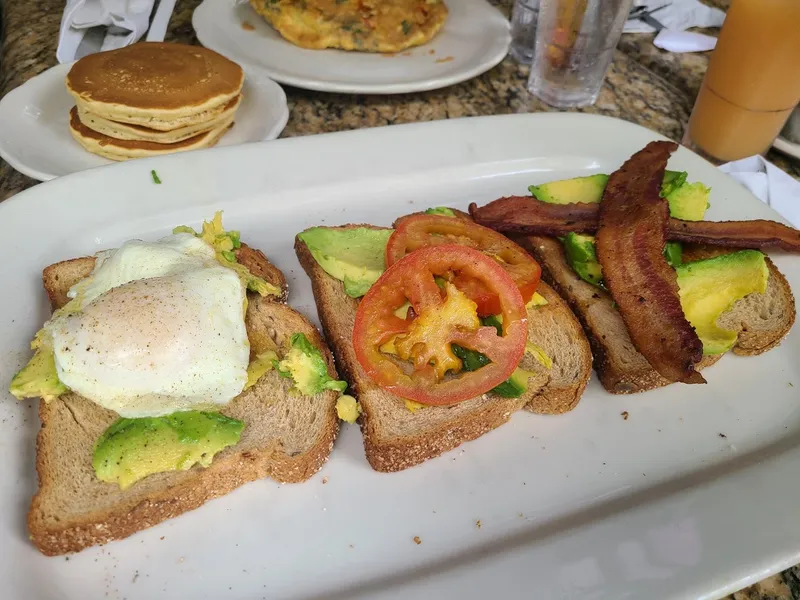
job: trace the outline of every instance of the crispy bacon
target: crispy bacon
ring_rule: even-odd
[[[541,202],[532,197],[513,196],[497,199],[482,207],[471,203],[469,210],[475,221],[480,224],[502,232],[531,235],[560,236],[571,231],[589,233],[594,233],[598,227],[599,204],[576,203],[560,205]],[[766,220],[710,222],[706,221],[696,222],[668,219],[667,240],[735,248],[775,248],[790,252],[800,252],[800,231],[780,223]]]
[[[600,204],[600,217],[596,237],[597,256],[603,270],[604,280],[616,304],[635,346],[657,372],[668,380],[689,383],[705,383],[704,378],[694,368],[704,355],[702,342],[685,316],[680,303],[676,272],[667,263],[662,252],[665,244],[669,213],[668,202],[658,195],[669,155],[678,147],[674,142],[652,142],[635,154],[610,176]]]
[[[711,222],[707,221],[692,222],[670,219],[668,234],[668,240],[733,248],[776,248],[789,252],[800,252],[800,231],[775,221],[763,220]]]
[[[564,204],[551,204],[540,201],[532,197],[511,196],[498,199],[482,207],[478,207],[474,202],[469,205],[469,212],[477,223],[504,233],[512,233],[532,235],[559,236],[573,231],[593,233],[598,227],[599,204],[578,203]]]

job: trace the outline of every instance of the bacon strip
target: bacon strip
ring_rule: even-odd
[[[610,176],[600,204],[600,218],[596,236],[597,257],[603,270],[604,280],[615,302],[637,350],[642,353],[654,369],[666,379],[688,383],[705,383],[705,379],[694,368],[704,355],[702,342],[685,316],[680,303],[676,272],[667,263],[662,253],[666,238],[669,210],[667,201],[658,195],[669,155],[678,147],[674,142],[652,142],[635,154]]]
[[[477,223],[505,233],[552,236],[564,235],[570,231],[592,233],[597,230],[600,205],[580,203],[560,205],[541,202],[532,197],[512,196],[498,199],[482,207],[472,203],[468,209]],[[713,222],[703,221],[697,222],[668,219],[667,240],[735,248],[775,248],[794,253],[800,252],[800,231],[775,221],[762,220]]]

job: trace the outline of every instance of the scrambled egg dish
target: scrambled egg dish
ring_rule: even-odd
[[[441,0],[250,0],[251,5],[287,40],[301,47],[313,49],[336,48],[359,51],[389,53],[395,52],[426,43],[439,32],[448,14],[448,9]]]

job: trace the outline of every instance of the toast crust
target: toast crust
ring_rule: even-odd
[[[321,468],[331,452],[339,427],[335,407],[338,394],[329,390],[312,398],[288,395],[290,381],[271,371],[224,408],[221,413],[246,422],[239,444],[220,451],[207,469],[197,465],[188,470],[150,475],[123,491],[117,485],[97,481],[91,463],[93,442],[119,416],[76,394],[66,394],[48,403],[39,401],[40,430],[37,436],[36,463],[39,485],[28,512],[29,537],[42,553],[49,556],[79,551],[87,547],[120,539],[196,508],[249,482],[266,477],[288,483],[305,481]],[[332,356],[318,331],[301,315],[286,305],[248,292],[248,308],[245,321],[252,352],[259,352],[266,335],[280,347],[286,347],[293,332],[302,331],[325,356],[330,376],[337,377]],[[55,309],[67,302],[66,291],[93,268],[95,258],[87,257],[57,263],[44,269],[43,282]],[[259,251],[243,245],[238,259],[251,270],[285,291],[285,277]],[[291,423],[313,415],[311,433]],[[73,501],[64,486],[80,487],[82,491]]]
[[[555,239],[541,236],[517,237],[518,242],[531,252],[542,265],[544,279],[553,286],[568,303],[581,323],[590,342],[594,359],[594,367],[604,388],[612,394],[634,394],[662,387],[671,383],[659,375],[635,349],[621,318],[614,308],[610,294],[582,280],[568,264],[561,244]],[[770,275],[768,294],[775,296],[782,305],[783,319],[777,328],[749,330],[746,322],[733,322],[744,303],[763,303],[764,294],[755,294],[738,302],[731,312],[731,321],[726,321],[729,315],[724,315],[720,323],[740,331],[739,341],[732,351],[737,354],[749,355],[762,353],[778,345],[792,327],[795,319],[794,299],[785,278],[767,258]],[[719,250],[695,249],[686,254],[691,261],[719,254]],[[696,368],[700,370],[716,363],[723,355],[704,356]]]
[[[568,308],[552,289],[544,285],[543,294],[552,303],[542,307],[529,324],[529,330],[541,334],[539,324],[554,319],[565,322],[565,335],[574,340],[579,358],[578,374],[574,381],[552,382],[546,372],[538,363],[525,367],[537,371],[538,376],[530,380],[528,393],[522,397],[509,399],[487,394],[449,407],[429,407],[411,415],[403,401],[380,388],[364,373],[355,356],[352,343],[353,323],[358,302],[344,294],[342,284],[324,271],[301,240],[295,239],[295,250],[299,260],[310,279],[323,330],[334,354],[341,374],[351,384],[351,391],[361,402],[363,411],[359,420],[367,461],[376,471],[395,472],[416,465],[474,439],[505,423],[512,413],[528,404],[534,412],[549,414],[571,410],[577,404],[591,374],[591,357],[588,343],[577,321]],[[401,420],[410,423],[403,434],[387,435],[387,420],[392,426]],[[374,227],[369,225],[348,225],[341,228]]]

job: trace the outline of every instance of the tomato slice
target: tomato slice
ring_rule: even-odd
[[[393,264],[373,285],[361,301],[356,314],[353,341],[357,359],[369,377],[379,385],[397,396],[430,405],[448,405],[481,395],[506,380],[521,361],[527,337],[527,312],[520,292],[508,273],[496,262],[477,250],[453,243],[416,250]],[[475,310],[475,304],[449,280],[441,290],[434,278],[443,276],[446,280],[454,276],[464,276],[481,283],[498,298],[499,309],[495,314],[502,314],[502,335],[492,326],[482,326]],[[491,362],[475,371],[462,373],[462,364],[452,351],[453,343],[484,354]],[[394,313],[408,301],[413,308],[413,319],[402,319]],[[394,345],[394,356],[380,350],[388,341]]]
[[[394,232],[389,239],[386,251],[386,263],[389,267],[406,255],[422,247],[454,243],[479,250],[490,257],[508,273],[520,291],[524,304],[529,301],[537,289],[541,274],[541,267],[526,251],[502,234],[466,219],[424,214],[407,217],[398,221]],[[453,283],[478,305],[478,315],[483,316],[499,314],[500,304],[498,295],[481,282],[462,273],[453,278]]]

